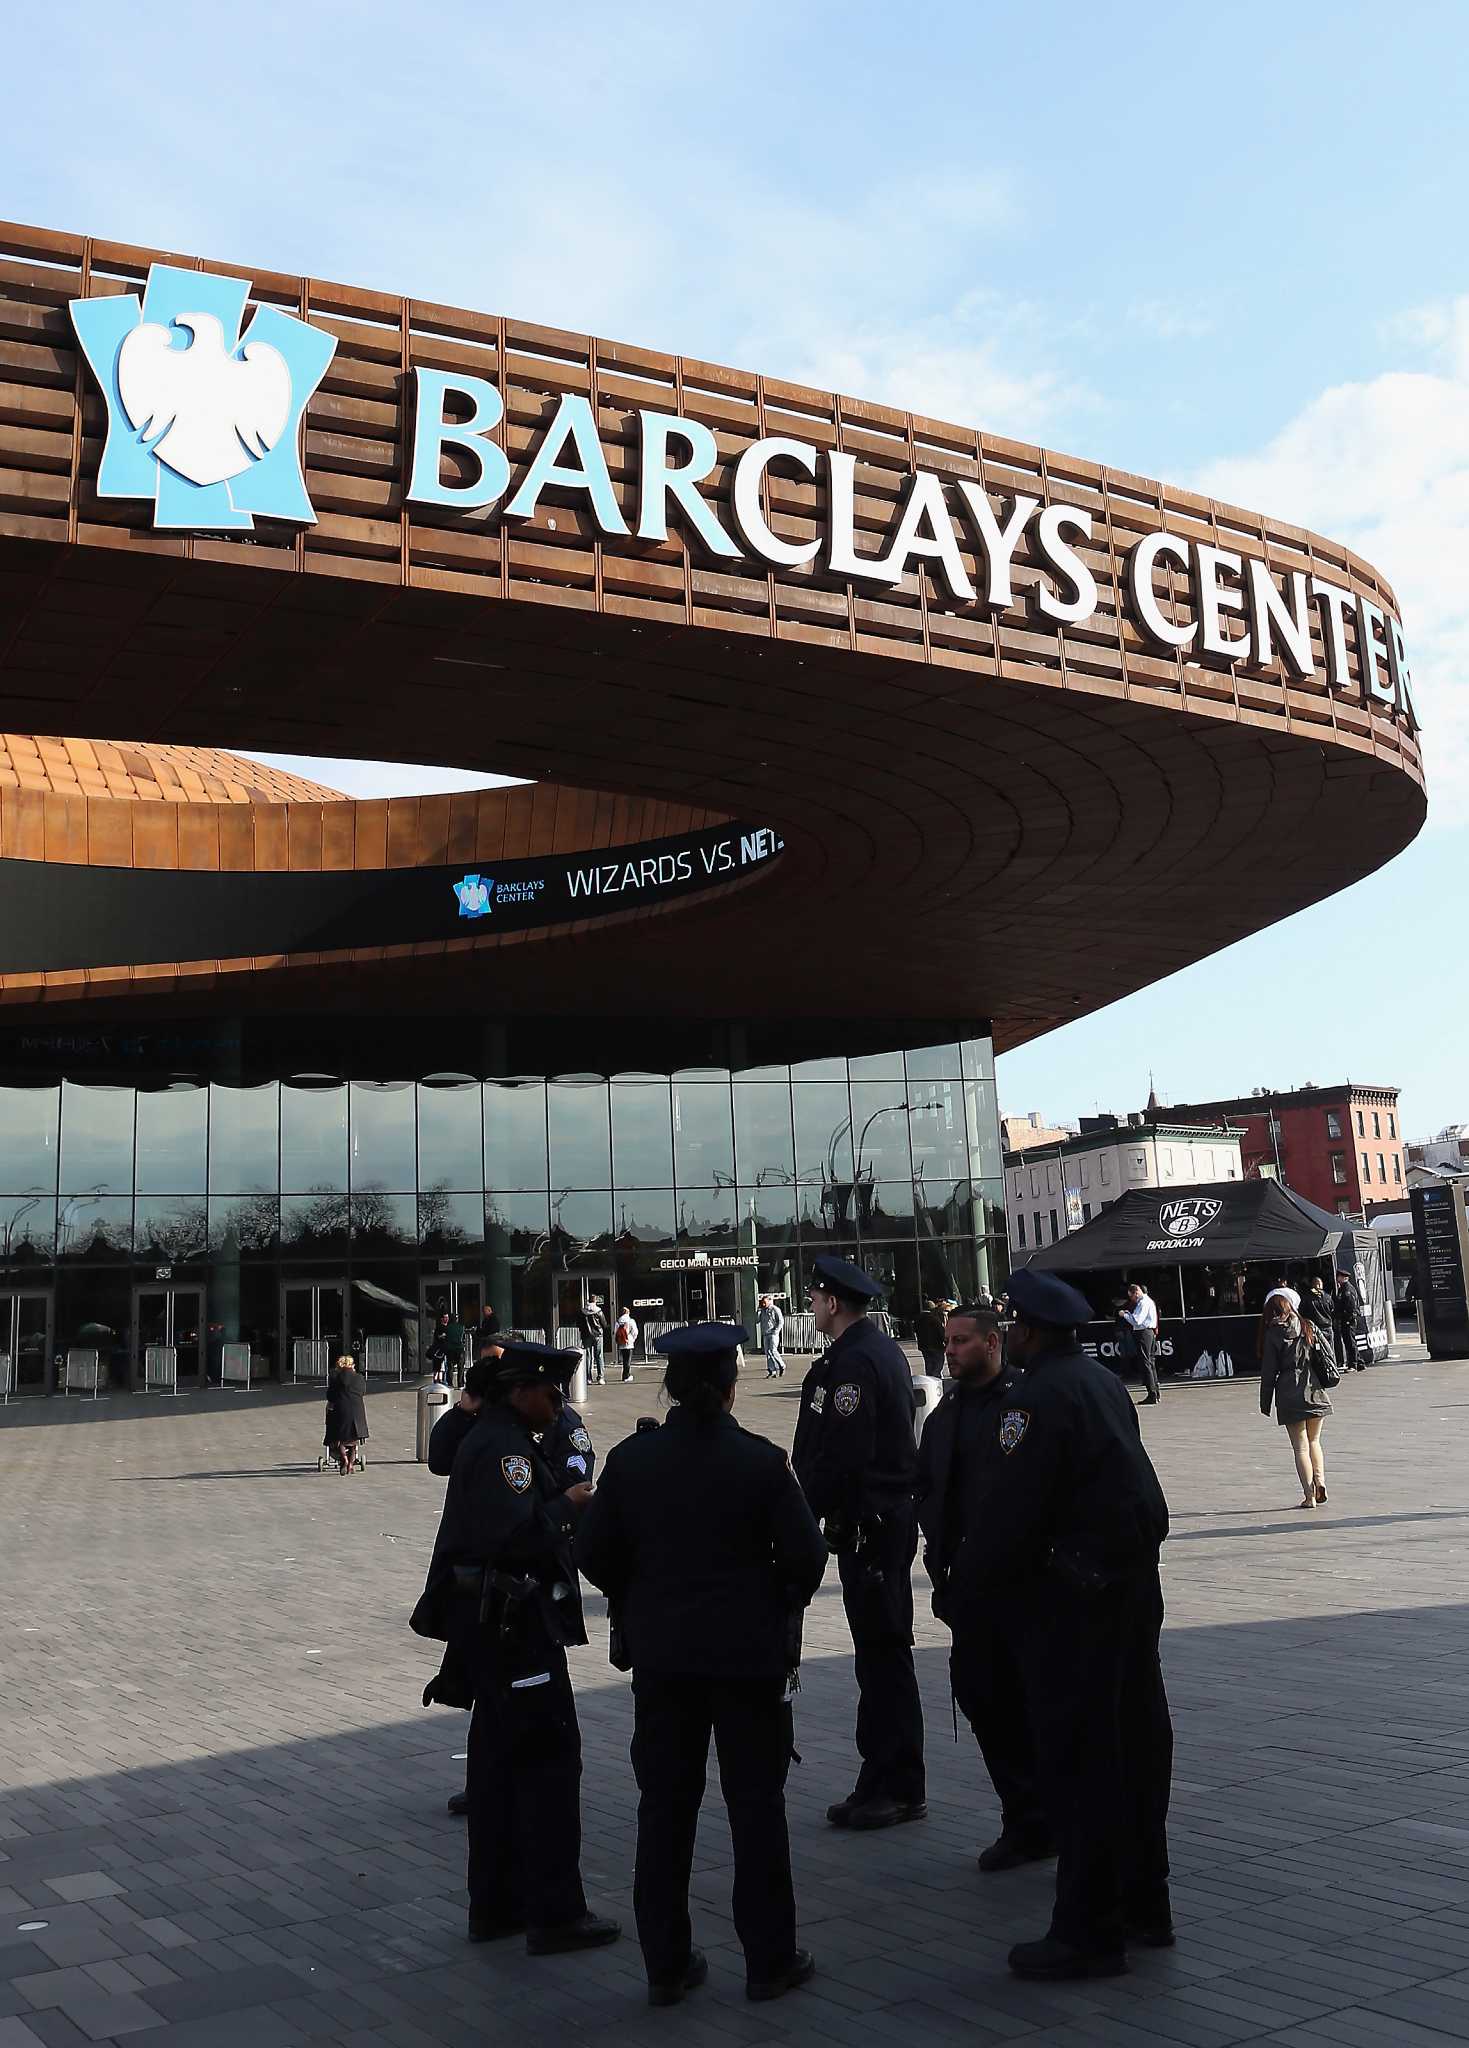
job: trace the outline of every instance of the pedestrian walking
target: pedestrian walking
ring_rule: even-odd
[[[1367,1363],[1361,1358],[1358,1340],[1358,1334],[1362,1318],[1361,1299],[1350,1275],[1344,1269],[1337,1272],[1336,1286],[1333,1301],[1338,1360],[1342,1371],[1352,1370],[1365,1371]]]
[[[447,1310],[441,1310],[436,1315],[425,1353],[425,1360],[430,1368],[437,1383],[444,1383],[447,1370],[447,1336],[450,1318]]]
[[[1278,1424],[1287,1430],[1303,1495],[1297,1507],[1310,1510],[1328,1501],[1321,1434],[1325,1417],[1333,1412],[1322,1361],[1334,1359],[1334,1351],[1326,1348],[1330,1340],[1301,1317],[1300,1298],[1292,1288],[1276,1287],[1266,1298],[1257,1336],[1257,1353],[1260,1363],[1260,1402],[1262,1415],[1268,1417],[1273,1403]]]
[[[1009,1968],[1024,1979],[1103,1978],[1126,1971],[1125,1944],[1173,1945],[1166,1830],[1174,1742],[1158,1652],[1163,1610],[1157,1555],[1168,1530],[1167,1505],[1141,1438],[1136,1408],[1121,1381],[1081,1350],[1076,1329],[1092,1316],[1086,1297],[1056,1276],[1022,1268],[1009,1282],[1008,1363],[1021,1374],[990,1443],[980,1516],[950,1575],[950,1603],[956,1631],[994,1611],[1021,1668],[1041,1790],[1058,1856],[1055,1905],[1047,1935],[1011,1948]]]
[[[783,1376],[786,1368],[781,1349],[781,1341],[785,1324],[784,1314],[772,1295],[765,1294],[760,1297],[757,1318],[758,1331],[764,1354],[767,1378],[777,1378]]]
[[[580,1875],[580,1736],[565,1649],[586,1641],[570,1536],[592,1490],[586,1480],[561,1491],[536,1441],[560,1416],[572,1359],[553,1347],[516,1341],[505,1345],[475,1425],[454,1455],[434,1557],[412,1627],[449,1645],[444,1667],[424,1696],[453,1704],[474,1703],[468,1745],[468,1846],[469,1940],[482,1943],[524,1931],[528,1954],[541,1955],[600,1946],[618,1938],[618,1923],[589,1913]]]
[[[355,1470],[359,1446],[369,1438],[362,1384],[356,1370],[356,1359],[348,1352],[336,1359],[327,1384],[324,1447],[344,1477]]]
[[[593,1294],[586,1297],[576,1319],[583,1340],[589,1384],[603,1384],[605,1380],[604,1350],[606,1331],[605,1319],[599,1298]]]
[[[801,1614],[821,1582],[828,1554],[821,1533],[781,1451],[742,1429],[732,1415],[744,1329],[707,1323],[665,1332],[653,1347],[668,1360],[663,1388],[672,1405],[665,1425],[626,1438],[607,1458],[603,1480],[577,1534],[577,1559],[584,1574],[606,1592],[633,1681],[635,1716],[631,1758],[640,1793],[634,1898],[652,2005],[672,2005],[705,1980],[708,1960],[693,1942],[688,1889],[712,1735],[734,1851],[733,1916],[745,1958],[748,1997],[769,2000],[809,1980],[815,1968],[811,1954],[798,1948],[784,1793],[792,1749],[792,1702]]]
[[[1160,1401],[1160,1386],[1156,1367],[1159,1321],[1156,1304],[1141,1283],[1133,1282],[1128,1285],[1126,1300],[1120,1312],[1121,1319],[1129,1329],[1136,1345],[1136,1356],[1145,1384],[1144,1406]]]
[[[926,1301],[914,1324],[915,1340],[921,1356],[925,1375],[941,1378],[945,1359],[945,1308],[938,1300]]]
[[[902,1348],[868,1321],[868,1311],[883,1291],[858,1265],[824,1252],[813,1259],[810,1295],[816,1332],[830,1341],[804,1378],[792,1456],[794,1471],[838,1561],[844,1608],[853,1638],[857,1687],[856,1744],[861,1761],[854,1790],[826,1810],[831,1825],[867,1831],[925,1818],[927,1813],[922,1710],[913,1662],[912,1565],[917,1549],[913,1376]]]
[[[633,1353],[639,1334],[639,1327],[629,1308],[624,1307],[620,1314],[614,1327],[614,1336],[623,1382],[631,1381],[633,1377]]]
[[[979,1591],[959,1621],[953,1615],[949,1586],[967,1540],[983,1543],[983,1505],[1001,1413],[1013,1396],[1015,1380],[1003,1365],[1003,1334],[994,1308],[955,1308],[948,1315],[945,1331],[946,1363],[951,1384],[924,1426],[918,1453],[917,1505],[935,1616],[953,1629],[950,1669],[952,1697],[971,1725],[1002,1810],[1000,1836],[977,1857],[981,1873],[995,1874],[1055,1854],[1038,1783],[1033,1742],[1019,1666],[1005,1630],[1001,1605],[988,1591]]]

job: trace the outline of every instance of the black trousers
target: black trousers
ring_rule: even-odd
[[[1355,1368],[1357,1360],[1356,1330],[1349,1332],[1337,1323],[1335,1329],[1336,1351],[1340,1370],[1344,1372]]]
[[[564,1649],[548,1647],[538,1660],[517,1666],[514,1678],[545,1678],[545,1683],[517,1684],[482,1651],[475,1661],[475,1700],[468,1741],[468,1883],[470,1911],[474,1917],[541,1928],[564,1925],[588,1911],[580,1874],[580,1733]]]
[[[1096,1593],[1078,1592],[1047,1573],[1036,1574],[1005,1597],[1007,1624],[1016,1647],[1032,1726],[1042,1795],[1058,1853],[1057,1886],[1051,1933],[1086,1950],[1107,1951],[1122,1945],[1124,1916],[1150,1917],[1168,1912],[1166,1820],[1171,1782],[1173,1735],[1159,1658],[1163,1603],[1155,1567]]]
[[[1049,1826],[1039,1788],[1033,1739],[1021,1672],[1013,1650],[1000,1628],[993,1621],[964,1628],[955,1634],[950,1661],[951,1683],[956,1704],[969,1722],[1001,1806],[1002,1832],[1039,1841],[1049,1836]]]
[[[1136,1330],[1137,1357],[1148,1395],[1157,1398],[1160,1391],[1156,1366],[1157,1332],[1150,1329]]]
[[[795,1955],[795,1911],[784,1795],[792,1747],[792,1717],[783,1678],[723,1679],[638,1672],[634,1676],[635,1719],[630,1756],[640,1793],[634,1891],[636,1922],[650,1982],[676,1981],[688,1965],[692,1940],[688,1901],[698,1816],[705,1789],[710,1737],[714,1738],[734,1852],[733,1916],[750,1978],[775,1978]]]
[[[911,1509],[898,1508],[885,1515],[880,1547],[842,1553],[838,1560],[844,1607],[853,1638],[858,1699],[855,1738],[861,1761],[854,1795],[859,1801],[887,1795],[906,1804],[921,1801],[926,1797],[923,1714],[913,1659],[913,1611],[912,1568],[917,1546],[917,1523]]]

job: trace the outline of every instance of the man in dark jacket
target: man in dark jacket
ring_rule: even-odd
[[[474,1707],[469,1736],[469,1937],[476,1942],[525,1931],[527,1952],[537,1955],[598,1946],[618,1938],[618,1925],[589,1914],[580,1876],[580,1735],[564,1651],[586,1641],[571,1545],[572,1530],[592,1491],[585,1481],[561,1491],[535,1441],[560,1415],[568,1357],[549,1346],[513,1342],[498,1360],[493,1391],[454,1458],[433,1563],[412,1624],[417,1632],[447,1640],[468,1676]]]
[[[826,1545],[781,1451],[738,1426],[732,1415],[743,1329],[706,1323],[667,1332],[654,1345],[669,1361],[665,1386],[672,1405],[664,1426],[630,1436],[609,1455],[600,1489],[577,1532],[577,1559],[586,1576],[606,1591],[634,1677],[635,1719],[632,1754],[640,1795],[634,1898],[653,2004],[671,2004],[703,1980],[705,1960],[692,1943],[688,1891],[711,1736],[715,1739],[735,1858],[734,1918],[746,1959],[748,1996],[774,1998],[805,1981],[814,1965],[798,1948],[783,1793],[792,1751],[790,1683],[799,1654],[800,1616],[825,1574]]]
[[[866,1831],[926,1817],[923,1717],[913,1660],[912,1566],[917,1546],[913,1377],[899,1344],[868,1322],[866,1313],[882,1291],[859,1266],[825,1252],[813,1259],[810,1292],[816,1330],[831,1340],[804,1377],[792,1456],[793,1468],[838,1560],[844,1606],[853,1637],[858,1698],[856,1743],[862,1761],[854,1791],[826,1811],[832,1825]]]
[[[1010,1281],[1007,1356],[1024,1374],[999,1415],[978,1527],[963,1547],[949,1586],[957,1626],[996,1610],[1020,1664],[1043,1794],[1059,1854],[1055,1907],[1048,1935],[1010,1950],[1010,1968],[1022,1977],[1050,1979],[1115,1975],[1127,1969],[1124,1941],[1172,1946],[1166,1831],[1173,1736],[1158,1654],[1163,1609],[1157,1557],[1168,1528],[1167,1504],[1142,1442],[1135,1406],[1122,1383],[1079,1348],[1075,1328],[1092,1317],[1089,1303],[1054,1275],[1022,1269]]]
[[[923,1428],[918,1458],[918,1515],[925,1542],[924,1562],[934,1584],[933,1611],[938,1619],[952,1623],[948,1586],[967,1538],[983,1545],[983,1501],[1002,1409],[1009,1403],[1016,1382],[1003,1367],[1003,1337],[996,1309],[960,1308],[949,1312],[944,1345],[951,1384]],[[979,1593],[953,1636],[950,1665],[953,1698],[970,1723],[1001,1806],[1001,1834],[978,1858],[979,1871],[991,1875],[1054,1854],[1037,1782],[1033,1744],[1019,1667],[1000,1621],[994,1597]]]
[[[1337,1281],[1333,1304],[1336,1345],[1341,1370],[1365,1370],[1365,1363],[1360,1359],[1357,1340],[1361,1314],[1361,1301],[1351,1278],[1344,1269],[1337,1272]]]

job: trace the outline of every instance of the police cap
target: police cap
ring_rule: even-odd
[[[1052,1273],[1022,1268],[1010,1276],[1007,1291],[1010,1312],[1029,1325],[1043,1328],[1072,1329],[1093,1319],[1092,1306],[1076,1288]]]
[[[653,1340],[653,1349],[669,1359],[697,1359],[729,1353],[750,1342],[748,1333],[742,1326],[718,1322],[704,1322],[669,1330]]]
[[[518,1386],[556,1386],[564,1392],[581,1354],[576,1351],[517,1339],[506,1344],[498,1361],[490,1361],[497,1384],[503,1388]]]
[[[821,1253],[812,1260],[811,1269],[815,1282],[821,1289],[855,1302],[866,1302],[879,1298],[885,1290],[855,1263],[833,1254]]]

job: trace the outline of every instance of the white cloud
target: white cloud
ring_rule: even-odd
[[[1469,302],[1469,295],[1442,306],[1415,310],[1393,326],[1402,346],[1435,355],[1433,368],[1396,370],[1324,391],[1257,454],[1215,461],[1195,481],[1210,495],[1310,526],[1357,549],[1391,581],[1399,600],[1412,664],[1416,705],[1423,725],[1432,817],[1437,824],[1469,824],[1469,531]]]
[[[1156,339],[1166,341],[1199,339],[1213,331],[1216,321],[1212,314],[1199,305],[1154,298],[1132,301],[1127,310],[1127,318],[1131,323]]]

